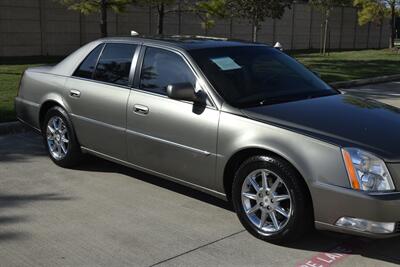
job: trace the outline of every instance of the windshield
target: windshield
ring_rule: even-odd
[[[245,107],[291,101],[299,99],[311,98],[335,94],[338,92],[330,87],[305,67],[292,58],[281,52],[266,46],[241,46],[239,47],[233,47],[213,48],[194,50],[190,51],[191,55],[213,86],[226,101],[230,104],[237,107]]]

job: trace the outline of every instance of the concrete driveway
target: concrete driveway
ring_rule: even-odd
[[[174,183],[102,160],[87,156],[78,169],[63,169],[54,165],[45,154],[40,136],[33,133],[0,136],[0,266],[309,266],[394,266],[400,263],[400,238],[385,240],[373,240],[323,232],[314,232],[292,246],[277,246],[257,240],[244,231],[230,205],[225,202]]]

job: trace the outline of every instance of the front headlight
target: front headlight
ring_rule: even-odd
[[[352,188],[357,190],[377,192],[378,191],[391,191],[395,190],[393,182],[385,163],[377,157],[367,152],[354,148],[343,148],[342,152],[345,164],[348,174],[350,182]]]

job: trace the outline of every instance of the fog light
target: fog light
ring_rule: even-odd
[[[341,217],[336,223],[337,226],[343,227],[354,230],[379,234],[386,234],[393,233],[395,230],[396,223],[388,223],[376,222],[357,218]]]

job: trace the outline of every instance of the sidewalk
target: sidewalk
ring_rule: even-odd
[[[342,89],[343,92],[365,97],[373,99],[384,103],[390,105],[400,108],[400,81],[391,82],[379,84],[375,84],[367,85],[359,87],[346,89]]]

